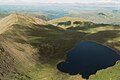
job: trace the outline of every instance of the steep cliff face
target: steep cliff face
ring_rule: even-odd
[[[30,63],[33,63],[29,61],[29,64],[28,62],[28,58],[27,60],[23,59],[23,56],[25,57],[27,56],[24,56],[25,54],[25,53],[23,54],[19,52],[21,51],[17,50],[14,50],[18,47],[15,47],[16,45],[8,41],[5,41],[1,40],[1,36],[0,39],[0,79],[3,80],[14,80],[12,79],[23,80],[21,79],[29,80],[29,76],[26,75],[24,69],[26,67],[30,68],[29,67],[31,66]],[[23,66],[28,63],[29,65],[25,66]]]
[[[3,80],[11,80],[15,79],[20,80],[29,80],[30,78],[27,74],[26,76],[26,72],[30,70],[30,68],[33,68],[37,62],[39,56],[36,56],[37,52],[36,54],[37,50],[34,48],[28,43],[26,42],[29,35],[28,36],[27,32],[30,33],[29,31],[34,28],[32,25],[45,25],[46,23],[45,21],[41,20],[40,20],[36,18],[31,17],[22,15],[16,13],[12,13],[12,14],[5,18],[0,21],[0,79]]]

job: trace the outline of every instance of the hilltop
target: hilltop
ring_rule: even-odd
[[[73,22],[76,21],[80,21],[84,22],[85,21],[89,21],[81,18],[68,17],[66,17],[68,16],[56,19],[51,20],[48,22],[55,23],[63,21],[69,21],[69,20]]]
[[[84,25],[87,23],[91,23],[92,25],[92,22],[91,21],[80,18],[68,17],[63,17],[61,18],[55,19],[48,21],[49,23],[63,28],[64,29],[70,28],[71,27],[75,27],[81,25],[83,26]]]
[[[13,28],[11,26],[15,25],[16,24],[24,25],[24,26],[28,24],[34,24],[45,25],[48,23],[46,21],[36,18],[33,17],[20,14],[13,12],[15,13],[13,13],[8,16],[4,18],[0,21],[0,33],[3,33],[4,31],[8,31],[6,30]],[[30,27],[32,26],[27,26]]]
[[[43,32],[48,33],[52,30],[52,31],[61,30],[62,30],[62,29],[47,23],[47,21],[40,19],[30,16],[17,13],[13,13],[8,16],[4,18],[0,21],[0,34],[5,36],[8,37],[9,35],[9,38],[16,40],[16,39],[18,40],[22,40],[24,43],[24,41],[28,41],[29,38],[35,35],[36,36],[42,33],[43,34],[45,33]]]

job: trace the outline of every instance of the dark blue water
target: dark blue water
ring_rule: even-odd
[[[63,72],[71,74],[69,75],[74,75],[79,74],[83,76],[81,77],[88,78],[89,78],[90,75],[96,73],[97,70],[105,69],[106,68],[112,66],[116,63],[117,60],[120,60],[120,55],[119,55],[113,50],[107,47],[97,43],[88,41],[84,41],[79,43],[75,46],[75,48],[70,51],[67,56],[67,59],[63,62],[59,63],[57,66],[58,70],[62,71]]]

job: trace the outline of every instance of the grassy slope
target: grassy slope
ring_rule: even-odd
[[[114,67],[110,67],[104,70],[101,70],[96,73],[96,75],[94,75],[90,76],[89,80],[120,80],[120,62],[117,62],[115,66]]]
[[[59,72],[56,68],[57,63],[62,60],[64,60],[67,53],[78,41],[85,40],[89,40],[99,42],[108,46],[112,48],[117,50],[118,52],[120,51],[119,42],[119,30],[113,29],[113,26],[111,29],[105,28],[104,30],[102,29],[97,30],[96,32],[90,33],[91,31],[91,29],[87,29],[81,32],[82,31],[76,31],[66,30],[66,31],[58,27],[51,25],[44,21],[39,21],[34,18],[28,17],[21,15],[15,14],[8,18],[7,19],[8,21],[10,17],[17,19],[17,22],[12,22],[10,23],[15,23],[10,26],[9,25],[9,30],[5,30],[0,36],[1,36],[5,39],[0,43],[4,43],[5,47],[8,43],[9,44],[7,48],[5,49],[9,50],[8,53],[12,55],[15,59],[14,62],[18,62],[19,66],[13,65],[12,66],[17,70],[16,72],[20,71],[25,77],[26,78],[19,78],[18,80],[26,79],[39,80],[82,80],[82,78],[78,75],[74,76],[70,76],[66,74]],[[13,77],[9,76],[8,78],[12,80],[17,78]],[[96,79],[97,80],[99,78],[95,76],[92,77],[92,80]],[[31,67],[27,64],[32,64],[32,66]],[[110,69],[106,70],[104,71],[106,72],[110,71],[108,70]],[[116,68],[113,67],[114,68],[116,72],[117,71]],[[118,67],[120,66],[116,64]],[[104,77],[102,78],[106,80]],[[14,17],[17,16],[17,18]],[[111,41],[111,42],[109,41],[110,39]],[[111,45],[115,44],[114,45],[114,46]],[[6,64],[6,65],[10,66],[7,64]],[[43,23],[38,23],[41,22]],[[96,29],[98,28],[93,28]],[[23,65],[24,62],[24,67]],[[97,74],[100,75],[102,74]],[[13,54],[14,52],[14,56]],[[31,60],[32,58],[32,62]]]
[[[9,23],[12,25],[8,27],[3,24],[6,28],[7,27],[4,31],[0,36],[4,38],[3,42],[5,46],[8,44],[9,44],[7,50],[9,50],[8,54],[9,53],[16,59],[11,62],[18,62],[19,65],[18,66],[14,65],[11,65],[5,64],[9,67],[15,67],[16,72],[20,72],[25,74],[28,79],[37,80],[57,80],[55,79],[64,80],[73,80],[73,77],[69,77],[71,76],[59,72],[56,68],[57,63],[61,60],[64,59],[66,54],[68,50],[70,50],[77,41],[85,35],[85,33],[79,33],[72,31],[74,32],[67,32],[55,26],[50,25],[50,24],[36,23],[34,17],[32,21],[31,22],[31,17],[28,17],[17,14],[12,14],[12,17],[11,15],[7,17],[7,20],[11,19],[15,19],[15,23],[14,21],[8,22]],[[9,77],[8,75],[9,80],[17,79],[16,76],[11,77],[12,73]],[[74,79],[80,79],[80,77],[74,77]],[[21,80],[25,78],[19,78]],[[77,38],[72,38],[75,37]],[[5,21],[5,19],[3,20]],[[16,20],[17,18],[17,22]],[[5,23],[7,22],[3,22]],[[17,77],[19,77],[18,75]],[[13,52],[10,52],[11,51]],[[30,66],[31,65],[33,66]]]

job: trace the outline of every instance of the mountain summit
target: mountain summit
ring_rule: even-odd
[[[47,22],[41,19],[36,18],[31,16],[20,14],[19,14],[15,12],[11,14],[0,21],[0,34],[12,28],[14,24],[25,25],[23,26],[27,25],[28,27],[32,27],[29,25],[33,24],[42,25],[46,25],[47,23]]]

